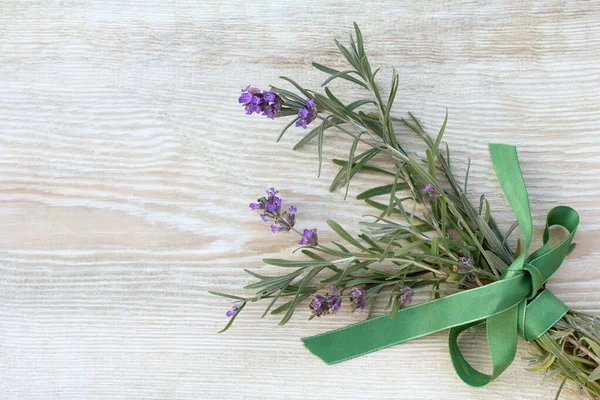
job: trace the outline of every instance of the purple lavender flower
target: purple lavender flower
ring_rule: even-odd
[[[472,259],[464,256],[459,259],[459,260],[462,265],[463,266],[454,265],[453,267],[453,271],[460,274],[464,274],[463,275],[468,273],[468,267],[472,267]]]
[[[309,306],[311,313],[313,317],[320,317],[329,313],[329,309],[328,302],[325,296],[319,294],[315,294],[313,299]]]
[[[438,194],[434,187],[430,184],[426,184],[423,189],[423,193],[426,195],[430,198],[434,198],[438,197]]]
[[[300,126],[306,129],[308,124],[309,124],[315,119],[317,115],[315,103],[314,99],[310,98],[306,99],[305,108],[303,108],[298,111],[298,115],[300,118],[296,123],[297,128]]]
[[[334,313],[340,310],[341,304],[342,299],[340,295],[339,289],[332,285],[329,289],[327,296],[329,301],[330,307],[330,313]]]
[[[411,304],[412,300],[413,291],[410,287],[403,285],[397,287],[396,291],[400,292],[396,295],[400,297],[400,302],[402,306]]]
[[[272,119],[274,118],[274,114],[280,110],[283,104],[283,101],[280,96],[273,92],[263,92],[263,97],[264,101],[268,103],[264,109],[263,114]]]
[[[275,213],[275,212],[277,208],[277,203],[273,202],[268,202],[265,204],[265,208],[268,212]]]
[[[275,219],[275,224],[271,224],[271,229],[273,233],[280,231],[289,231],[295,225],[295,221],[296,217],[295,218],[296,207],[291,206],[289,210],[277,215]]]
[[[269,102],[276,102],[279,97],[276,93],[264,91],[263,94],[263,99]]]
[[[250,203],[249,207],[254,210],[259,210],[263,211],[260,217],[265,222],[272,221],[270,227],[273,233],[278,232],[291,230],[294,225],[295,225],[297,208],[293,205],[289,206],[288,210],[282,212],[282,199],[278,197],[278,191],[271,187],[266,191],[266,195],[258,199],[256,203]]]
[[[249,206],[252,210],[265,210],[270,213],[277,214],[280,210],[281,205],[282,201],[276,194],[280,193],[273,188],[271,188],[266,191],[267,197],[264,196],[258,199],[256,203],[250,203]]]
[[[255,88],[250,86],[250,85],[243,89],[239,99],[238,97],[238,102],[243,104],[248,115],[255,113],[261,113],[264,101],[260,89]]]
[[[358,309],[362,311],[365,307],[366,303],[366,292],[364,289],[360,288],[353,288],[351,292],[352,296],[351,298],[353,311]]]
[[[303,234],[299,242],[299,244],[309,246],[316,246],[318,243],[318,239],[317,230],[318,229],[315,228],[311,229],[305,229],[303,230]]]
[[[238,310],[238,306],[237,305],[233,305],[233,307],[225,313],[227,317],[233,317],[231,316],[235,315]]]
[[[242,89],[240,97],[238,98],[238,102],[241,103],[250,103],[253,99],[258,89],[254,88],[253,88],[249,85],[244,89]]]
[[[247,86],[242,92],[238,100],[239,103],[243,104],[248,115],[255,113],[264,115],[272,119],[274,118],[274,114],[280,110],[283,104],[282,98],[277,93],[266,91],[261,91],[260,89],[249,86]]]
[[[340,310],[342,298],[339,289],[334,286],[330,286],[327,293],[325,295],[317,294],[314,295],[314,298],[309,305],[309,308],[313,317],[320,317],[335,313]]]

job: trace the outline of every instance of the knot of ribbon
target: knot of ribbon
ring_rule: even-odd
[[[554,274],[573,247],[572,243],[579,220],[579,214],[573,209],[566,206],[555,207],[548,213],[541,247],[526,257],[532,238],[532,221],[527,191],[523,179],[515,147],[503,144],[490,144],[489,148],[493,165],[503,191],[516,216],[523,238],[523,250],[496,282],[403,309],[393,319],[384,315],[332,331],[301,339],[308,349],[328,364],[336,363],[400,343],[444,330],[449,329],[449,352],[456,372],[465,383],[478,387],[488,384],[502,373],[514,360],[517,347],[517,335],[529,341],[541,336],[566,314],[569,308],[544,286],[547,280]],[[459,333],[477,325],[485,325],[488,345],[493,367],[491,375],[478,371],[467,362],[458,346]],[[565,227],[569,233],[557,246],[550,248],[550,227],[555,225]]]

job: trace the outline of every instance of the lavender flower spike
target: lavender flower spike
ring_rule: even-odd
[[[255,113],[259,114],[262,110],[264,101],[260,89],[252,87],[250,85],[243,89],[238,101],[239,103],[243,104],[248,115]]]
[[[334,286],[330,286],[325,296],[319,294],[315,294],[313,299],[309,305],[309,308],[313,317],[320,317],[335,313],[340,310],[342,298],[339,289]]]
[[[235,315],[238,310],[238,306],[237,305],[233,305],[233,307],[225,313],[227,317],[233,317],[231,316]]]
[[[239,103],[243,104],[248,115],[255,113],[264,115],[272,119],[274,118],[274,114],[280,110],[283,104],[283,99],[276,93],[268,91],[262,91],[256,87],[247,86],[242,92],[238,100]]]
[[[309,246],[316,246],[318,243],[318,239],[317,230],[318,229],[315,228],[311,229],[305,229],[303,230],[303,234],[299,242],[299,244]]]
[[[283,104],[283,101],[280,96],[273,92],[263,92],[263,98],[267,105],[263,109],[263,115],[264,115],[274,120],[274,114],[280,110]]]
[[[315,103],[314,99],[310,98],[306,99],[305,108],[300,109],[298,113],[299,119],[296,123],[297,128],[300,126],[306,129],[308,124],[309,124],[315,119],[317,115]]]
[[[472,265],[472,259],[467,257],[462,256],[459,260],[462,265],[463,263],[463,266],[459,266],[455,265],[453,267],[453,271],[460,274],[464,274],[463,275],[468,273],[468,269],[464,267],[471,267]]]
[[[412,300],[413,290],[409,287],[404,285],[399,287],[399,291],[402,292],[398,295],[400,296],[400,301],[403,306],[411,304]]]
[[[312,317],[320,317],[329,313],[328,301],[325,296],[319,294],[315,294],[313,299],[309,306],[311,313]]]
[[[272,221],[270,227],[273,233],[283,231],[290,231],[295,224],[297,208],[293,205],[289,206],[288,210],[282,211],[282,199],[278,197],[279,191],[272,187],[266,191],[266,195],[258,199],[256,203],[250,203],[249,206],[252,210],[258,210],[262,211],[261,217],[262,221],[267,222]]]
[[[351,298],[353,311],[358,309],[362,311],[365,307],[366,303],[366,292],[364,289],[360,288],[353,288],[351,292],[352,296]]]
[[[430,184],[426,184],[423,188],[423,193],[429,197],[430,198],[434,198],[438,197],[438,194],[435,188]]]
[[[330,306],[329,310],[331,314],[332,313],[339,311],[341,304],[342,299],[340,294],[339,289],[334,286],[330,286],[327,296]]]

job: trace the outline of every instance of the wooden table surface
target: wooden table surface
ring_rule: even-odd
[[[382,67],[382,87],[387,91],[392,67],[402,75],[394,114],[416,113],[431,132],[439,128],[447,106],[450,114],[446,138],[454,150],[457,175],[462,176],[469,155],[473,161],[469,186],[474,197],[486,192],[497,220],[507,229],[514,220],[492,172],[486,146],[491,141],[518,144],[532,206],[537,246],[548,209],[565,203],[579,210],[582,220],[576,239],[578,246],[548,286],[571,307],[600,314],[600,155],[600,5],[598,1],[565,2],[371,1],[265,1],[239,2],[172,0],[62,2],[4,0],[0,8],[0,399],[529,399],[552,399],[560,380],[526,372],[527,344],[521,340],[516,360],[506,373],[485,389],[464,386],[453,371],[447,349],[447,333],[440,333],[329,367],[306,351],[299,338],[361,320],[366,315],[343,313],[309,323],[300,311],[286,327],[277,327],[277,317],[260,318],[263,306],[250,304],[227,334],[220,334],[230,302],[207,294],[208,290],[250,294],[240,288],[252,280],[242,269],[272,271],[260,261],[264,256],[290,257],[296,237],[272,233],[246,206],[271,185],[298,208],[299,227],[317,227],[325,240],[334,238],[324,221],[330,217],[357,233],[359,217],[369,209],[353,196],[384,179],[358,175],[345,201],[342,192],[327,192],[337,167],[329,160],[345,156],[350,141],[336,134],[326,135],[324,171],[317,180],[316,145],[294,152],[291,148],[304,131],[294,128],[276,145],[275,140],[285,121],[246,115],[237,102],[240,87],[283,83],[277,77],[287,75],[316,90],[324,76],[309,65],[312,60],[343,69],[344,64],[331,39],[347,40],[354,20],[362,27],[372,65]],[[347,99],[361,98],[360,90],[336,82],[330,87]],[[467,350],[478,365],[483,365],[485,344],[480,341]],[[561,398],[580,398],[570,386]]]

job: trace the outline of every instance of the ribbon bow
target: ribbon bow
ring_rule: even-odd
[[[496,174],[504,193],[516,215],[524,241],[523,251],[506,270],[498,281],[481,287],[458,293],[401,310],[394,319],[384,315],[332,331],[301,339],[308,349],[328,364],[336,363],[416,338],[422,337],[449,328],[449,352],[457,374],[467,384],[478,387],[488,384],[502,373],[513,362],[517,347],[517,335],[529,341],[538,338],[554,325],[568,311],[568,307],[544,287],[545,283],[555,272],[572,249],[571,245],[579,220],[579,214],[573,209],[566,206],[555,207],[548,213],[542,246],[525,259],[532,238],[532,222],[527,192],[522,176],[515,147],[503,144],[490,144],[489,149]],[[485,323],[489,350],[494,370],[491,375],[477,371],[464,359],[457,342],[459,334],[465,330]],[[550,228],[554,225],[561,225],[569,231],[569,235],[557,246],[550,248]]]

